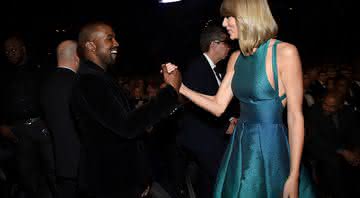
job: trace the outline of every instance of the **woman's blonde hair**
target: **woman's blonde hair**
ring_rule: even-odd
[[[269,6],[267,0],[223,0],[220,10],[222,16],[229,17],[235,17],[237,25],[238,31],[238,37],[240,49],[245,56],[252,55],[254,48],[261,46],[259,45],[271,38],[275,37],[278,31],[278,27],[276,22],[273,17]]]

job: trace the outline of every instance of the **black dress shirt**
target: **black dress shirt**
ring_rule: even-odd
[[[3,115],[8,122],[13,122],[19,120],[23,120],[31,118],[40,117],[41,112],[40,103],[40,89],[42,77],[41,78],[42,72],[39,67],[29,64],[24,64],[26,65],[8,67],[11,68],[7,70],[1,75],[3,76],[2,83],[2,106],[1,110]]]

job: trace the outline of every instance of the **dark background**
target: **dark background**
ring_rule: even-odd
[[[8,32],[19,31],[25,34],[33,55],[42,60],[46,64],[54,60],[54,50],[59,41],[70,38],[76,39],[79,26],[89,20],[98,19],[110,21],[114,26],[120,46],[119,64],[117,64],[117,70],[124,73],[145,73],[157,71],[161,62],[170,61],[183,65],[189,57],[199,53],[198,43],[200,30],[208,20],[221,20],[219,12],[221,0],[185,0],[181,2],[169,4],[159,4],[157,0],[127,0],[107,1],[103,0],[91,1],[50,1],[44,2],[17,0],[1,3],[2,17],[3,21],[1,31],[1,37],[7,36]],[[298,48],[304,65],[327,63],[345,63],[350,62],[358,55],[359,31],[357,26],[359,17],[351,1],[327,0],[269,0],[274,17],[279,25],[279,32],[278,39],[295,44]]]

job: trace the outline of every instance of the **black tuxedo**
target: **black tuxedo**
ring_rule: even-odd
[[[350,86],[351,89],[353,93],[354,97],[356,97],[357,101],[358,100],[360,99],[360,85],[356,83],[358,82],[357,81],[353,81]]]
[[[147,165],[141,136],[142,136],[146,127],[151,126],[162,118],[168,116],[173,109],[177,104],[178,93],[171,86],[167,86],[160,91],[157,97],[152,99],[146,104],[135,110],[130,103],[124,90],[118,85],[117,81],[108,74],[99,66],[89,61],[81,63],[74,89],[72,100],[72,107],[80,134],[81,148],[80,158],[79,181],[80,190],[91,196],[102,197],[125,197],[129,198],[136,197],[142,192],[149,183]]]
[[[78,170],[80,154],[80,143],[70,108],[70,102],[73,84],[76,76],[76,73],[69,69],[65,68],[60,68],[58,67],[50,73],[41,91],[41,104],[46,123],[52,134],[52,138],[53,142],[55,159],[55,169],[58,182],[57,197],[62,198],[69,198],[76,197],[77,195],[75,182],[78,174]]]
[[[193,103],[189,103],[185,104],[183,120],[182,120],[179,138],[180,143],[188,150],[198,163],[200,170],[200,193],[200,197],[212,197],[212,190],[223,153],[226,147],[228,138],[225,133],[226,129],[229,125],[229,115],[225,115],[219,118],[204,110]],[[186,86],[195,91],[208,95],[215,95],[219,87],[214,73],[209,63],[204,55],[202,55],[190,62],[183,74],[183,82]],[[238,105],[235,109],[239,109]]]
[[[79,138],[75,128],[74,122],[71,115],[70,106],[70,102],[72,91],[72,87],[77,73],[65,68],[56,68],[53,72],[52,71],[42,89],[41,103],[45,118],[45,120],[53,136],[54,147],[56,163],[56,175],[59,176],[69,178],[73,178],[77,177],[78,162],[79,158],[80,146]]]
[[[351,82],[350,86],[351,96],[349,98],[350,105],[352,105],[355,111],[360,112],[360,86],[355,82],[357,81],[352,81],[354,82]]]

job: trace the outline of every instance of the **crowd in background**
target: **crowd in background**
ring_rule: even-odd
[[[307,167],[309,167],[321,197],[344,197],[349,194],[360,195],[359,189],[360,183],[360,74],[360,62],[353,61],[349,63],[339,64],[331,64],[303,65],[303,78],[304,92],[303,109],[305,121],[305,139],[303,159]],[[196,177],[193,177],[193,170],[200,172],[202,170],[191,169],[191,159],[177,142],[177,138],[182,125],[183,113],[187,102],[175,109],[169,117],[147,128],[144,136],[145,142],[145,149],[149,154],[150,167],[154,181],[172,197],[190,197],[186,178],[191,175],[191,184],[195,186],[196,192]],[[5,198],[10,197],[15,197],[19,191],[17,179],[20,173],[15,171],[14,162],[14,146],[19,140],[8,133],[2,132],[0,147],[0,196]],[[156,96],[159,90],[165,86],[160,74],[145,76],[118,76],[118,84],[125,88],[135,108],[139,108]],[[43,76],[47,73],[35,63],[31,63],[31,55],[26,55],[27,64],[32,65],[32,70]],[[1,82],[5,83],[25,76],[10,76],[2,75]],[[12,87],[8,89],[2,89],[1,94],[6,95],[22,87]],[[1,74],[5,74],[14,68],[3,66]],[[31,114],[34,109],[38,112],[37,106],[24,108]],[[15,105],[20,108],[19,104],[9,104],[2,100],[2,106]],[[14,49],[5,49],[4,53],[15,53]],[[42,77],[35,77],[41,80]]]

